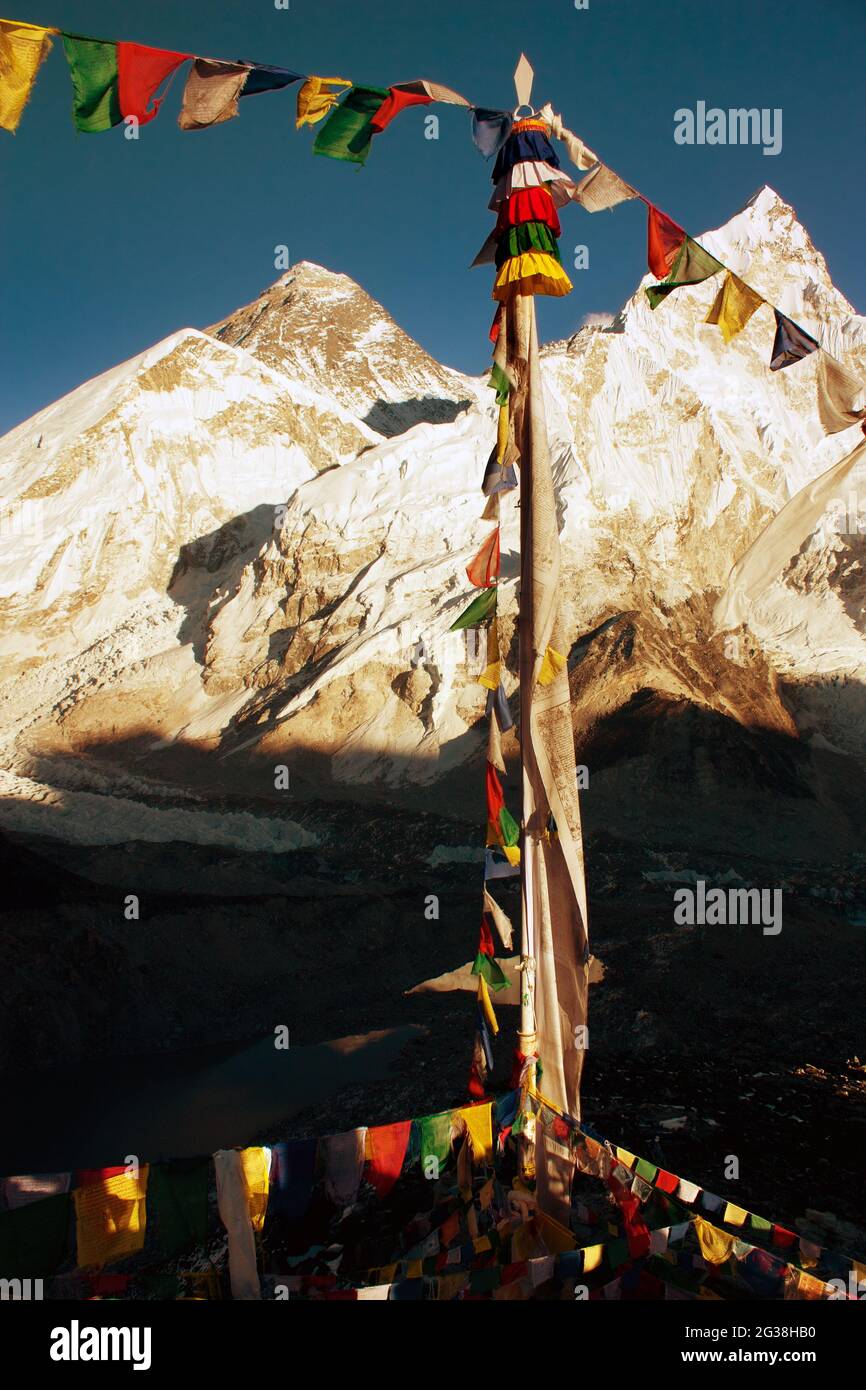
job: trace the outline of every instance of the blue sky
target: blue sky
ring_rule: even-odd
[[[471,143],[468,115],[457,108],[439,107],[440,139],[424,139],[424,111],[407,112],[378,140],[364,169],[311,155],[311,134],[294,130],[295,88],[242,101],[240,119],[209,131],[184,133],[175,125],[182,84],[176,77],[159,117],[132,143],[121,132],[79,135],[71,124],[69,75],[57,40],[15,137],[0,130],[0,252],[5,273],[0,328],[0,432],[89,378],[185,325],[204,327],[250,299],[275,279],[274,246],[286,243],[292,260],[310,259],[353,276],[437,358],[468,371],[483,371],[489,354],[491,268],[466,269],[488,230],[489,167]],[[452,86],[480,105],[511,107],[515,61],[524,48],[536,69],[535,103],[550,99],[574,131],[626,178],[695,234],[726,220],[765,182],[793,205],[823,254],[838,285],[860,311],[866,310],[866,282],[861,245],[866,206],[863,166],[864,96],[860,75],[866,30],[864,0],[715,0],[591,0],[583,11],[570,0],[499,0],[487,6],[447,0],[295,1],[279,11],[271,0],[125,0],[16,0],[8,17],[228,59],[242,57],[379,85],[425,76]],[[564,212],[563,252],[580,243],[589,247],[589,269],[574,272],[575,292],[565,300],[540,302],[541,333],[546,340],[575,332],[585,314],[617,309],[645,269],[645,210],[634,202],[593,217],[575,206]],[[673,141],[674,111],[703,100],[710,106],[783,108],[783,149],[775,158],[754,147],[679,146]]]

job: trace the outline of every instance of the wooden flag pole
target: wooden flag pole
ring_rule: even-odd
[[[535,1005],[535,956],[532,914],[533,888],[532,881],[533,855],[528,851],[526,828],[527,813],[531,800],[526,760],[526,742],[523,736],[529,725],[533,656],[522,639],[519,643],[519,668],[522,806],[521,823],[521,959],[520,1018],[517,1047],[524,1057],[533,1058],[537,1052]],[[528,531],[530,518],[529,493],[531,478],[528,460],[522,460],[520,473],[521,533],[520,629],[523,635],[529,631],[529,609],[532,591],[531,563],[532,553]],[[516,111],[527,108],[531,111],[531,100],[534,72],[525,54],[521,54],[514,76],[517,105]],[[535,1082],[535,1067],[533,1063],[527,1082],[532,1087]]]

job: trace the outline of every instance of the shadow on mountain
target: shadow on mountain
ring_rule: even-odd
[[[213,531],[181,546],[167,590],[169,597],[187,610],[179,633],[180,642],[192,644],[196,660],[204,665],[206,630],[206,623],[213,620],[224,602],[234,595],[243,569],[259,552],[272,535],[279,501],[272,504],[261,504],[247,513],[236,516]],[[221,590],[221,601],[213,602],[215,590]]]
[[[401,435],[416,425],[423,423],[439,424],[452,423],[473,403],[468,399],[457,401],[446,398],[425,397],[396,402],[377,400],[363,418],[364,424],[386,438],[391,438]]]

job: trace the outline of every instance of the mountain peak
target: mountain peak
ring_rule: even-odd
[[[390,437],[423,420],[437,422],[455,418],[458,408],[477,395],[477,384],[437,362],[392,319],[387,310],[350,277],[309,261],[297,262],[247,306],[242,306],[207,331],[219,340],[240,348],[318,393],[325,378],[338,402],[379,434]]]

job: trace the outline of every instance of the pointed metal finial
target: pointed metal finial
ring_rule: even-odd
[[[525,54],[522,53],[514,74],[514,78],[517,101],[517,107],[530,106],[532,89],[534,77],[534,71]]]

